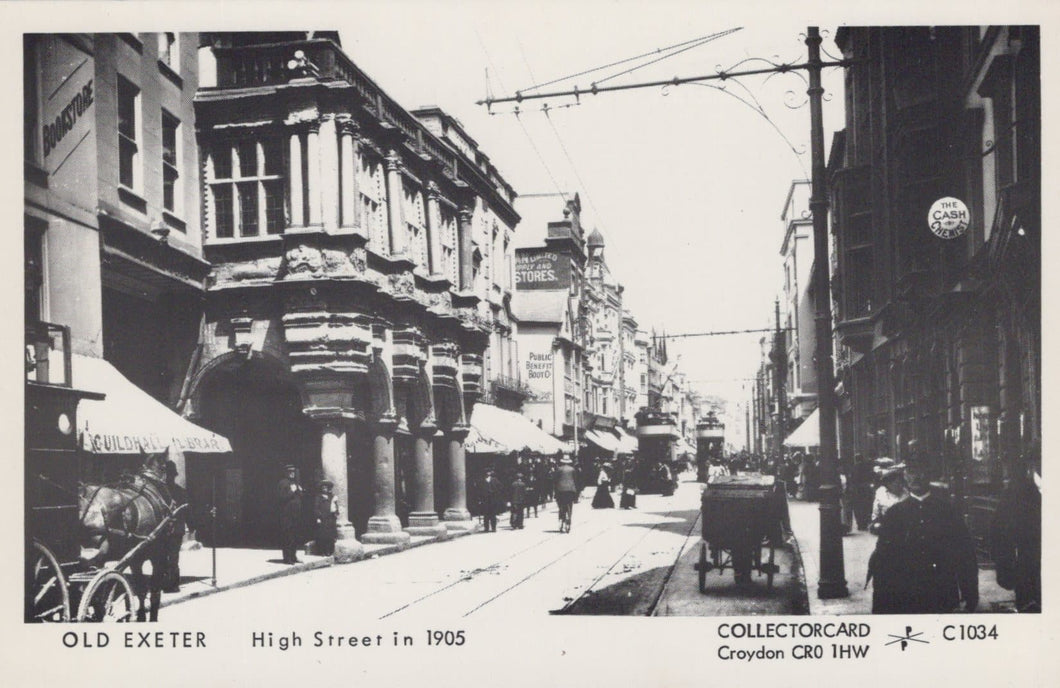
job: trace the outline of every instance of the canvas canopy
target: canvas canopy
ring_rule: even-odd
[[[793,447],[814,447],[819,446],[819,413],[816,408],[783,442],[784,446]]]
[[[125,454],[156,453],[170,451],[207,453],[227,453],[232,451],[229,440],[223,436],[200,427],[182,417],[131,382],[106,360],[73,354],[72,359],[72,373],[74,384],[80,389],[106,394],[103,400],[82,400],[79,404],[77,418],[80,443],[83,450],[98,454]]]
[[[470,424],[472,429],[468,439],[467,450],[476,453],[492,452],[505,453],[515,451],[527,451],[545,454],[553,454],[565,450],[564,444],[541,429],[521,414],[506,410],[487,404],[480,403],[475,405]]]

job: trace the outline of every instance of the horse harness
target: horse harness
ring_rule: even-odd
[[[125,496],[132,489],[136,490],[122,502],[116,511],[121,517],[122,529],[112,528],[108,517],[110,513],[104,505],[100,506],[104,531],[108,539],[112,533],[128,539],[145,540],[148,536],[138,534],[134,532],[139,519],[139,509],[130,510],[138,498],[142,498],[159,517],[159,522],[176,514],[180,508],[163,482],[141,473],[132,478],[131,485],[120,483],[116,485],[98,485],[86,504],[86,512],[81,515],[82,523],[88,507],[104,487],[109,487]],[[135,515],[129,512],[136,511]]]

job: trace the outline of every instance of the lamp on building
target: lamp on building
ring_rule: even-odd
[[[161,220],[155,220],[152,225],[150,230],[153,235],[156,236],[161,243],[167,243],[171,229]]]

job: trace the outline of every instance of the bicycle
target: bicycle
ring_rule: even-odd
[[[572,513],[574,497],[574,493],[557,493],[556,496],[559,510],[560,526],[560,533],[569,533],[571,528]]]

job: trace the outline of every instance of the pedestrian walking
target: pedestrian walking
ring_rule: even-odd
[[[503,510],[504,500],[502,489],[500,483],[493,470],[488,469],[480,491],[480,511],[483,515],[484,527],[485,532],[496,532],[497,526],[497,514]]]
[[[947,497],[932,489],[926,457],[912,453],[908,459],[904,470],[909,496],[895,504],[885,512],[881,520],[876,548],[869,561],[869,578],[874,583],[872,613],[931,614],[956,612],[962,604],[965,611],[974,612],[978,604],[978,571],[973,540],[960,514]]]
[[[1001,496],[991,528],[990,548],[995,564],[997,583],[1003,588],[1015,591],[1017,612],[1036,613],[1041,612],[1041,456],[1037,447],[1032,447],[1024,456],[1020,472],[1011,479]]]
[[[324,480],[320,482],[319,491],[314,500],[313,507],[315,527],[315,547],[318,554],[331,557],[334,553],[338,512],[338,505],[337,500],[333,494],[333,483],[329,480]]]
[[[610,494],[611,479],[606,470],[602,465],[597,476],[597,488],[592,501],[591,505],[593,509],[610,508],[614,508],[614,501]]]
[[[510,525],[511,529],[522,529],[527,496],[527,486],[524,480],[522,471],[518,471],[511,485],[511,496]]]
[[[301,533],[301,523],[303,504],[303,489],[298,480],[297,467],[293,464],[287,464],[285,468],[286,476],[279,481],[277,490],[278,498],[279,526],[283,563],[288,564],[299,563],[296,555]]]

